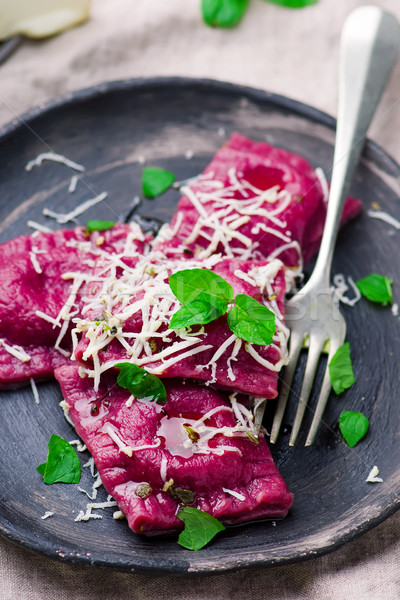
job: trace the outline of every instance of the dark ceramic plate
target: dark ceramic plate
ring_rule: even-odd
[[[353,309],[344,306],[357,383],[340,398],[332,397],[315,444],[309,448],[287,448],[292,414],[286,418],[286,432],[272,452],[296,500],[288,517],[282,521],[252,523],[229,529],[199,553],[185,550],[172,538],[147,539],[131,533],[125,522],[112,519],[113,508],[103,512],[103,519],[80,523],[73,520],[89,500],[73,485],[45,486],[35,468],[45,459],[49,436],[54,432],[70,440],[75,437],[58,406],[61,396],[55,383],[39,384],[40,403],[36,405],[30,388],[3,392],[0,405],[1,438],[0,487],[0,530],[6,537],[46,555],[75,563],[89,563],[122,570],[162,572],[214,572],[248,566],[283,564],[325,553],[352,539],[384,520],[399,507],[400,473],[399,457],[400,415],[398,408],[398,359],[400,347],[400,324],[389,308],[382,308],[361,300]],[[181,179],[199,173],[233,130],[299,153],[329,173],[332,157],[335,124],[332,118],[300,103],[259,91],[217,82],[180,79],[158,79],[112,83],[84,91],[41,108],[5,127],[0,138],[0,242],[28,232],[27,218],[43,222],[42,210],[45,205],[63,213],[102,190],[109,191],[108,202],[91,210],[80,219],[128,217],[140,188],[141,157],[145,157],[148,163],[168,167]],[[364,200],[364,214],[340,233],[333,269],[357,279],[371,272],[381,272],[399,282],[398,231],[366,215],[372,201],[380,203],[381,208],[399,219],[398,181],[400,169],[378,146],[368,143],[351,192]],[[338,437],[336,423],[342,409],[362,410],[371,420],[368,436],[351,450]],[[65,166],[49,163],[28,173],[23,168],[29,160],[49,148],[85,165],[84,181],[72,195],[66,191],[72,174]],[[158,200],[143,202],[137,212],[149,224],[171,218],[179,193],[173,190]],[[365,480],[372,466],[378,465],[385,483],[368,485]],[[92,480],[86,468],[80,486],[90,490]],[[55,513],[50,519],[40,519],[47,510]],[[98,501],[107,498],[103,490],[99,491]]]

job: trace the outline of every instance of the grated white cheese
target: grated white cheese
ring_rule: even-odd
[[[254,422],[254,413],[237,400],[237,393],[230,394],[231,407],[222,405],[210,410],[197,420],[180,417],[162,417],[157,435],[164,438],[166,449],[173,455],[189,458],[195,454],[211,454],[222,455],[226,452],[233,452],[243,455],[238,447],[220,444],[215,447],[210,447],[209,442],[217,436],[222,436],[228,438],[241,437],[254,439],[258,437]],[[234,414],[237,421],[236,425],[219,427],[206,424],[209,419],[221,412],[229,412]],[[163,458],[161,463],[160,474],[163,481],[167,481],[167,461]],[[184,427],[188,425],[194,434],[194,439]]]
[[[32,220],[28,220],[27,222],[27,226],[33,229],[37,232],[46,233],[53,233],[52,229],[43,225]]]
[[[367,214],[368,214],[369,217],[380,220],[390,225],[396,229],[396,230],[400,230],[400,221],[396,219],[392,216],[386,212],[382,211],[368,210]]]
[[[77,207],[68,213],[58,213],[47,208],[44,208],[42,212],[44,216],[47,216],[53,218],[60,224],[65,224],[71,221],[76,221],[76,217],[81,215],[92,207],[103,201],[107,198],[108,194],[107,192],[102,192],[102,193],[82,203]]]
[[[199,430],[199,426],[207,420],[219,412],[225,412],[223,411],[232,412],[232,408],[225,406],[222,405],[209,410],[209,411],[205,413],[202,417],[197,420],[192,424],[192,428],[196,430]]]
[[[97,478],[96,466],[94,460],[95,459],[91,456],[88,460],[83,466],[83,468],[88,468],[90,471],[90,473],[93,478]]]
[[[256,287],[256,282],[249,274],[244,272],[239,269],[234,270],[234,274],[237,278],[241,279],[246,282],[255,287]]]
[[[61,327],[61,323],[56,319],[39,310],[37,310],[38,311],[35,311],[36,316],[37,316],[50,323],[53,324],[54,327],[53,328],[57,327]]]
[[[366,480],[366,482],[371,483],[383,483],[383,479],[380,477],[378,477],[379,473],[379,468],[376,466],[374,466],[371,470]]]
[[[86,281],[89,291],[95,288],[95,296],[84,296],[83,318],[72,318],[75,326],[72,331],[73,349],[75,353],[80,334],[84,334],[85,346],[82,357],[85,362],[91,360],[85,373],[94,380],[94,388],[98,389],[102,373],[114,367],[115,361],[102,362],[100,352],[112,341],[117,341],[125,351],[127,360],[155,375],[160,375],[176,363],[211,349],[212,345],[203,342],[205,333],[202,327],[195,334],[186,329],[170,330],[169,325],[171,317],[182,306],[172,293],[168,283],[169,274],[192,268],[212,269],[220,260],[220,255],[214,255],[201,261],[197,259],[168,259],[159,251],[153,251],[146,256],[139,258],[134,266],[129,267],[117,256],[102,257],[94,273]],[[276,259],[268,267],[244,274],[242,278],[257,284],[265,298],[264,304],[276,314],[277,329],[274,343],[282,358],[286,362],[288,333],[283,324],[283,319],[273,295],[272,281],[283,264]],[[234,382],[235,376],[231,365],[243,344],[233,334],[214,354],[206,366],[211,369],[211,378],[208,383],[215,381],[217,363],[229,346],[233,346],[232,352],[226,361],[229,378]],[[141,330],[133,332],[124,326],[133,317],[141,322]],[[70,274],[76,277],[77,289],[82,282],[82,275]],[[67,306],[73,305],[76,288],[68,301]],[[178,214],[175,226],[179,226],[181,219]],[[159,337],[163,345],[159,348],[156,341]],[[122,268],[122,273],[117,277],[117,268]],[[65,319],[69,316],[61,311],[60,315]],[[259,356],[254,348],[253,354]],[[278,350],[277,340],[281,346]]]
[[[333,292],[336,299],[341,302],[349,306],[353,307],[361,298],[361,294],[354,281],[349,275],[347,278],[349,285],[347,285],[343,274],[336,274],[333,278]],[[346,292],[350,289],[349,284],[355,296],[351,299],[346,296]]]
[[[85,167],[69,159],[62,155],[58,154],[54,152],[47,152],[39,154],[35,159],[28,162],[25,167],[25,171],[31,171],[33,167],[37,166],[41,166],[44,161],[48,161],[60,163],[70,168],[81,172],[85,171]]]
[[[29,252],[29,257],[31,262],[34,269],[37,274],[42,274],[42,269],[38,260],[35,252],[33,250]]]
[[[222,488],[222,491],[232,496],[241,501],[245,501],[246,499],[246,497],[244,495],[237,492],[233,490],[226,488]]]
[[[162,457],[161,461],[160,472],[160,476],[162,481],[165,482],[167,481],[167,459],[166,457]]]
[[[258,354],[254,348],[253,344],[247,343],[245,345],[245,349],[250,355],[255,360],[260,364],[266,368],[273,371],[278,372],[280,371],[282,367],[288,364],[288,357],[282,355],[280,360],[279,360],[274,364],[264,358]]]
[[[42,520],[44,520],[48,518],[53,516],[54,514],[54,512],[50,511],[46,511],[41,517]]]
[[[197,367],[202,369],[207,368],[216,368],[216,364],[218,360],[225,352],[229,347],[231,345],[235,343],[237,339],[236,335],[232,334],[227,340],[225,340],[214,354],[207,365],[204,365]],[[214,383],[216,380],[214,371],[214,375],[209,383]]]
[[[156,448],[161,445],[161,440],[158,438],[155,444],[150,444],[140,445],[133,447],[127,444],[120,438],[118,433],[115,427],[110,423],[106,423],[97,431],[107,434],[111,438],[121,451],[127,455],[127,456],[132,457],[134,452],[141,450],[147,449]]]
[[[232,361],[237,361],[237,355],[239,352],[242,346],[243,342],[240,338],[236,338],[232,352],[230,357],[228,357],[227,362],[228,372],[227,370],[228,377],[231,381],[235,381],[236,377],[233,371],[232,365]]]
[[[62,400],[63,401],[59,402],[59,406],[62,408],[66,421],[73,427],[74,427],[74,423],[73,423],[71,418],[69,415],[69,411],[70,407],[67,403],[66,401]]]
[[[126,404],[126,407],[130,408],[135,400],[135,397],[132,395],[130,395],[128,399],[125,404]]]
[[[75,439],[68,442],[72,445],[75,445],[78,452],[83,452],[87,450],[87,448],[85,444],[80,440],[79,439]]]
[[[71,193],[75,192],[79,179],[77,175],[73,175],[71,178],[68,189],[68,192]]]
[[[4,339],[0,339],[0,345],[4,347],[4,348],[8,353],[16,358],[22,362],[28,362],[31,360],[31,356],[25,351],[23,347],[20,346],[15,344],[13,345],[8,344]]]
[[[329,186],[324,172],[322,168],[321,167],[317,167],[316,169],[315,167],[315,173],[319,180],[323,193],[324,198],[324,202],[327,203],[329,199]]]
[[[97,496],[97,492],[98,488],[102,486],[102,481],[100,475],[97,473],[95,477],[95,480],[92,485],[92,492],[90,493],[79,486],[78,485],[78,490],[86,495],[91,501],[95,500]]]
[[[191,160],[193,158],[194,154],[194,152],[190,149],[185,152],[185,157],[187,160]]]
[[[91,519],[102,519],[102,515],[97,514],[92,512],[92,510],[100,509],[103,510],[107,508],[114,507],[118,506],[117,502],[113,500],[107,500],[109,501],[98,503],[88,503],[86,506],[86,511],[81,510],[78,515],[74,520],[76,522],[84,521],[88,521]]]
[[[30,383],[34,399],[36,404],[40,404],[40,400],[38,390],[35,382],[34,379],[30,378]]]

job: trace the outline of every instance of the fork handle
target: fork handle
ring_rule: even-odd
[[[366,6],[357,9],[350,14],[345,23],[341,39],[339,71],[339,98],[335,148],[326,222],[316,265],[307,286],[321,285],[329,287],[332,258],[345,198],[356,166],[359,160],[361,152],[370,123],[397,58],[400,32],[397,20],[390,14],[375,6]]]

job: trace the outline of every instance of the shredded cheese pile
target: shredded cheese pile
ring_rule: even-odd
[[[71,281],[69,295],[59,313],[55,317],[37,309],[35,314],[39,317],[53,325],[53,328],[61,329],[55,344],[55,349],[66,357],[70,358],[70,353],[61,347],[62,342],[68,331],[72,318],[80,314],[81,300],[85,287],[92,279],[92,271],[95,266],[97,260],[102,259],[105,261],[114,261],[118,264],[123,264],[120,258],[125,257],[133,259],[137,259],[139,255],[135,241],[144,242],[144,237],[143,233],[137,224],[132,223],[120,254],[112,255],[101,248],[101,244],[93,245],[92,241],[80,241],[72,239],[66,243],[66,247],[74,247],[79,249],[83,254],[87,254],[88,258],[82,262],[88,268],[83,272],[69,272],[63,273],[61,277],[65,280]]]
[[[292,239],[292,233],[287,230],[287,223],[281,215],[294,203],[293,197],[288,191],[275,186],[266,190],[260,190],[245,179],[232,167],[228,172],[229,183],[225,186],[223,182],[213,178],[213,172],[197,178],[194,186],[184,186],[180,189],[196,210],[199,216],[189,236],[182,239],[182,243],[175,251],[181,253],[189,244],[200,243],[196,255],[200,259],[209,258],[222,247],[224,257],[237,258],[241,260],[265,260],[258,249],[259,243],[255,242],[241,231],[242,226],[254,220],[255,223],[250,232],[255,236],[262,231],[277,238],[282,242],[266,259],[269,261],[278,258],[283,252],[292,249],[298,254],[297,265],[294,269],[287,269],[290,284],[294,277],[301,275],[303,267],[301,250],[298,242]],[[155,245],[169,241],[176,237],[180,230],[184,219],[182,212],[178,212],[173,226],[167,224],[162,227],[155,241]],[[270,223],[260,222],[260,218]],[[169,252],[174,251],[169,247]]]
[[[171,366],[184,359],[211,349],[212,345],[206,343],[206,334],[202,326],[193,332],[191,328],[174,330],[168,328],[171,318],[181,305],[172,293],[168,283],[169,274],[192,268],[212,269],[221,259],[221,255],[214,255],[201,261],[193,259],[167,259],[159,250],[139,259],[133,267],[124,263],[119,255],[103,257],[87,284],[93,295],[83,297],[82,317],[74,318],[75,328],[71,331],[75,350],[83,333],[87,344],[82,357],[84,361],[92,360],[93,367],[82,368],[80,372],[94,379],[94,388],[98,389],[102,373],[114,367],[116,360],[101,361],[101,352],[111,341],[116,340],[122,347],[127,360],[155,375],[161,375]],[[268,369],[278,372],[287,361],[287,344],[288,332],[274,295],[273,282],[282,264],[277,260],[262,267],[255,267],[247,273],[237,269],[234,275],[248,282],[261,291],[263,303],[275,313],[277,326],[272,345],[279,353],[280,359],[274,364],[263,357],[253,344],[244,342],[233,334],[217,349],[208,364],[198,368],[211,368],[212,374],[209,384],[215,382],[217,362],[230,347],[231,354],[227,361],[228,375],[231,380],[235,379],[231,364],[243,346],[252,358]],[[141,324],[139,331],[133,331],[129,324],[132,320]]]
[[[241,450],[235,446],[218,445],[212,448],[208,443],[217,436],[222,435],[228,438],[235,437],[243,437],[258,443],[258,432],[255,426],[255,411],[249,409],[237,399],[237,393],[232,393],[229,397],[231,406],[219,406],[210,410],[197,420],[180,417],[165,417],[161,419],[157,435],[165,438],[166,444],[171,454],[188,458],[195,454],[214,454],[221,455],[227,452],[234,452],[242,455]],[[220,412],[228,412],[234,415],[236,422],[235,426],[218,427],[207,424],[211,417]],[[164,482],[167,478],[166,465],[162,465],[161,477]]]

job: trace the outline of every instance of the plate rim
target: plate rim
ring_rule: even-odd
[[[183,88],[188,85],[194,85],[204,88],[211,88],[229,93],[241,94],[260,101],[278,105],[315,121],[328,127],[333,130],[336,128],[336,118],[325,111],[299,100],[274,92],[248,85],[204,77],[174,76],[154,76],[150,77],[125,78],[106,81],[64,93],[48,100],[42,102],[15,116],[0,127],[0,143],[4,142],[11,135],[15,134],[18,129],[25,127],[33,120],[60,107],[71,105],[84,100],[103,95],[116,91],[125,91],[129,89],[135,89],[140,90],[145,88],[174,86]],[[371,148],[391,163],[394,168],[400,169],[400,165],[381,145],[367,137],[364,149]]]
[[[273,558],[244,558],[240,560],[232,560],[216,565],[208,560],[200,560],[200,566],[189,560],[175,561],[174,565],[169,564],[157,565],[151,564],[151,559],[132,563],[125,560],[110,562],[103,558],[79,554],[66,547],[59,549],[51,542],[40,540],[33,535],[22,534],[19,529],[0,514],[0,534],[15,544],[42,556],[69,564],[93,566],[108,570],[161,575],[172,574],[176,575],[191,574],[197,575],[220,574],[244,568],[272,567],[300,562],[330,553],[380,524],[400,509],[400,498],[396,498],[383,511],[336,538],[331,539],[324,547],[311,548],[299,554]],[[206,91],[210,89],[239,97],[242,96],[261,103],[273,105],[334,130],[336,126],[336,119],[327,113],[306,103],[278,94],[254,87],[208,78],[197,78],[173,76],[130,78],[107,81],[67,93],[33,107],[12,119],[0,128],[0,144],[6,143],[11,137],[27,127],[38,118],[45,116],[60,108],[67,107],[115,92],[142,91],[156,88],[196,86]],[[400,176],[400,164],[378,144],[368,138],[363,151],[370,153]]]

